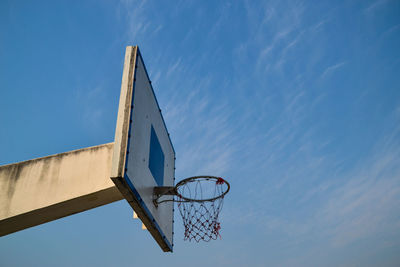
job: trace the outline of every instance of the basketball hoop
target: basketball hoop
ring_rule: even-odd
[[[218,217],[223,205],[224,196],[230,191],[230,184],[221,177],[209,176],[194,176],[181,181],[174,187],[155,187],[154,192],[154,203],[156,207],[163,202],[172,201],[177,202],[178,208],[182,217],[185,230],[184,236],[184,240],[194,240],[198,242],[202,240],[207,242],[216,239],[220,236],[219,232],[221,228]],[[174,195],[173,199],[159,200],[163,195]]]

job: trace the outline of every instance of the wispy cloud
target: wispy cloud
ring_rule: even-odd
[[[322,74],[321,75],[321,79],[322,79],[333,73],[337,70],[341,68],[348,63],[345,61],[342,62],[338,63],[330,66],[326,68]]]
[[[167,121],[171,122],[169,127],[179,138],[175,139],[174,143],[180,152],[177,158],[177,166],[179,166],[179,173],[186,175],[193,175],[193,173],[212,174],[221,175],[232,166],[230,162],[233,155],[233,147],[231,147],[231,139],[232,131],[229,124],[230,114],[228,109],[220,106],[213,106],[214,102],[209,97],[205,96],[199,97],[199,91],[194,91],[186,100],[183,105],[179,105],[174,104],[175,108],[169,108],[165,115]]]
[[[300,39],[302,33],[298,34],[294,38],[290,38],[295,34],[298,29],[301,22],[301,16],[303,9],[301,6],[288,10],[286,14],[280,14],[277,12],[277,8],[268,8],[269,12],[265,12],[262,22],[255,33],[255,37],[253,42],[258,42],[260,47],[256,65],[258,69],[264,72],[269,70],[268,66],[274,65],[275,69],[279,69],[286,60],[285,58],[287,50],[294,46]],[[275,25],[272,19],[277,20],[279,15],[279,24]],[[257,11],[248,11],[249,16],[254,14]],[[271,39],[268,32],[274,35]],[[279,56],[270,57],[274,54]],[[247,10],[252,10],[249,6]]]
[[[106,110],[101,103],[105,103],[107,99],[106,91],[103,86],[99,85],[89,89],[79,89],[75,91],[75,100],[79,105],[83,107],[83,113],[81,118],[82,122],[89,130],[94,131],[98,131],[102,127],[105,115]]]
[[[400,204],[400,150],[396,147],[388,149],[390,150],[376,151],[375,155],[367,161],[347,175],[347,182],[335,189],[332,193],[328,202],[322,206],[320,212],[317,213],[316,218],[321,225],[327,232],[333,245],[338,246],[343,246],[360,239],[364,239],[379,234],[390,235],[390,233],[398,233],[400,229],[400,214],[398,208]]]
[[[374,13],[377,9],[389,1],[385,0],[378,0],[376,1],[371,4],[366,8],[365,7],[364,11],[366,14],[370,14]]]
[[[400,24],[397,24],[391,27],[382,34],[382,36],[387,36],[392,34],[399,30],[400,30]]]
[[[121,0],[116,11],[117,13],[117,17],[122,21],[126,28],[125,34],[122,38],[122,40],[135,40],[137,43],[139,39],[145,41],[143,37],[151,33],[152,34],[159,32],[163,27],[163,25],[158,24],[151,19],[151,16],[149,16],[150,9],[149,8],[149,4],[147,0],[142,1],[130,0]]]
[[[316,161],[317,165],[313,166],[301,166],[297,165],[291,170],[292,176],[303,177],[312,170],[319,178],[315,180],[310,188],[300,195],[287,196],[292,202],[289,206],[296,207],[302,212],[292,211],[291,219],[269,207],[274,203],[273,198],[267,198],[278,188],[271,188],[272,183],[256,184],[255,188],[245,196],[251,198],[254,204],[240,207],[241,219],[234,222],[240,225],[250,225],[263,229],[265,235],[278,232],[282,235],[281,239],[286,239],[282,245],[289,246],[306,242],[314,251],[322,247],[331,248],[345,247],[351,245],[355,242],[377,238],[385,238],[388,242],[374,244],[377,249],[398,245],[396,238],[400,232],[400,164],[400,151],[399,146],[400,128],[398,124],[400,117],[396,110],[388,120],[383,135],[378,138],[369,156],[347,171],[339,171],[339,177],[327,167],[330,160]],[[289,190],[288,185],[279,190]],[[296,182],[290,179],[291,184]],[[280,208],[284,203],[279,203]],[[303,213],[307,210],[307,215]],[[293,159],[289,162],[294,163]]]
[[[181,60],[181,58],[178,58],[178,59],[173,65],[169,67],[167,72],[166,74],[167,78],[170,77],[171,73],[175,72],[178,67],[179,67]]]
[[[318,119],[321,105],[326,104],[326,93],[315,87],[315,80],[328,78],[346,66],[350,60],[339,56],[323,67],[328,54],[320,37],[326,37],[326,29],[333,18],[328,13],[311,22],[303,19],[309,7],[301,3],[291,8],[282,8],[278,2],[257,5],[248,0],[245,4],[245,20],[242,26],[247,27],[248,36],[233,44],[232,49],[218,43],[206,53],[197,54],[193,57],[177,53],[173,59],[166,57],[169,46],[161,53],[155,52],[149,65],[160,91],[156,92],[177,153],[177,178],[200,174],[230,175],[232,190],[224,210],[224,221],[235,227],[255,228],[260,237],[254,237],[254,244],[268,235],[276,234],[275,242],[284,248],[306,243],[311,247],[344,247],[369,236],[378,236],[383,225],[392,231],[396,230],[399,200],[399,173],[398,151],[387,147],[398,147],[393,138],[389,138],[389,130],[377,138],[376,148],[357,165],[347,169],[343,169],[345,149],[339,151],[335,148],[337,135],[327,131]],[[229,55],[225,65],[232,72],[224,76],[224,71],[209,71],[211,57],[214,64],[221,55]],[[229,17],[221,16],[216,22],[215,27],[203,34],[214,40],[229,21]],[[180,36],[183,43],[190,42],[196,35],[200,22],[194,22],[194,26]],[[133,35],[160,27],[151,23],[148,27],[145,17],[136,30],[131,30]],[[230,7],[219,7],[222,13]],[[303,57],[298,55],[303,52],[308,53]],[[245,233],[255,234],[253,230]]]

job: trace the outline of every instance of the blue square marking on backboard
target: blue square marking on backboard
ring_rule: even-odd
[[[160,143],[153,127],[152,125],[151,128],[150,147],[149,162],[149,166],[148,166],[154,178],[158,185],[159,186],[163,186],[164,182],[164,154],[161,147]]]

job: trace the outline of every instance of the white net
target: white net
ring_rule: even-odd
[[[224,196],[229,189],[228,185],[222,178],[214,177],[195,177],[197,178],[190,179],[178,187],[177,192],[178,199],[177,200],[179,210],[183,220],[184,228],[185,226],[184,240],[194,240],[198,243],[200,240],[207,241],[220,237],[219,231],[221,229],[218,217],[223,205]]]

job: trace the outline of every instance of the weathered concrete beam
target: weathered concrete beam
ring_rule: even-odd
[[[2,236],[21,230],[70,215],[123,199],[121,194],[110,178],[114,143],[101,145],[77,150],[8,165],[0,166],[0,236]]]

